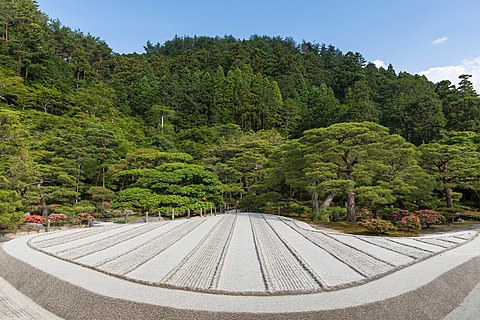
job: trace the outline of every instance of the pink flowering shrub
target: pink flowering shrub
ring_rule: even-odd
[[[51,223],[52,223],[55,225],[59,225],[63,223],[67,220],[67,216],[64,214],[57,213],[53,213],[48,216]]]
[[[439,222],[439,220],[443,218],[443,216],[439,215],[437,211],[431,210],[417,210],[419,211],[415,211],[415,215],[419,217],[420,221],[421,224],[427,226],[425,227],[430,227],[430,225],[435,224]]]
[[[402,220],[402,217],[409,215],[409,214],[408,210],[395,210],[397,211],[392,211],[390,214],[392,218],[394,221],[398,221]]]
[[[45,224],[45,218],[43,216],[35,215],[30,215],[25,217],[26,222],[30,223],[34,223]]]
[[[420,218],[416,215],[412,214],[414,215],[409,215],[402,217],[402,218],[399,222],[400,227],[401,227],[407,230],[415,229],[420,230],[421,228]]]
[[[379,219],[371,219],[369,220],[364,220],[359,222],[358,224],[366,229],[369,233],[376,234],[384,234],[390,231],[392,231],[396,230],[396,227],[390,222],[385,220]]]

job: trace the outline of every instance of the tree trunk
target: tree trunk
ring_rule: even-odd
[[[39,192],[40,200],[42,208],[42,215],[45,217],[49,216],[48,215],[48,207],[47,207],[43,192],[41,188],[42,183],[40,181],[37,185],[37,188]]]
[[[17,59],[17,76],[20,77],[21,77],[22,61],[22,59],[20,55]]]
[[[102,187],[105,188],[105,166],[102,166]]]
[[[444,190],[446,199],[447,207],[449,208],[453,208],[453,204],[451,194],[451,189],[447,187]]]
[[[78,203],[78,196],[79,190],[80,178],[81,170],[81,166],[79,163],[77,168],[76,185],[76,190],[75,203]]]
[[[349,222],[355,222],[356,220],[355,200],[355,193],[352,188],[347,191],[347,200],[346,204],[347,214],[346,220]]]
[[[311,201],[312,213],[318,213],[319,206],[318,203],[318,198],[319,196],[317,192],[313,192],[312,194]]]
[[[346,201],[347,216],[346,218],[348,222],[356,222],[356,215],[355,194],[354,190],[353,185],[348,187],[347,188],[347,203]],[[346,166],[345,175],[346,179],[352,181],[354,180],[352,175],[354,170],[353,171],[353,167],[358,163],[358,158],[356,157],[350,160],[349,157],[350,151],[351,150],[347,149],[342,156],[342,160],[345,162]]]
[[[336,191],[331,191],[320,207],[321,209],[325,209],[329,208],[333,200],[336,195]]]

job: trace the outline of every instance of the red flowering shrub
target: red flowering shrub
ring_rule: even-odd
[[[25,217],[26,222],[30,223],[34,223],[45,224],[45,218],[43,216],[35,215],[30,215]]]
[[[399,221],[399,225],[403,228],[408,230],[413,229],[421,230],[421,225],[419,217],[415,215],[408,215],[408,216],[401,217],[403,218]]]
[[[432,210],[419,210],[414,213],[419,217],[421,224],[427,226],[425,227],[430,227],[430,225],[438,223],[442,216],[437,213],[439,212]]]

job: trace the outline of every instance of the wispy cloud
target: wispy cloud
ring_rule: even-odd
[[[386,66],[384,61],[377,59],[371,62],[378,68],[382,67],[386,69],[387,69],[387,66]]]
[[[448,37],[444,36],[443,37],[436,39],[430,43],[434,45],[439,45],[445,43],[447,40],[448,42]]]
[[[418,74],[426,76],[430,81],[437,82],[444,80],[449,80],[456,85],[459,81],[458,76],[464,74],[468,74],[472,75],[471,81],[476,91],[480,93],[480,56],[472,59],[466,59],[462,61],[460,65],[444,66],[436,67],[423,71],[419,72]]]

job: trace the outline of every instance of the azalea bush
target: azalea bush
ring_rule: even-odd
[[[359,225],[365,228],[369,233],[376,234],[384,234],[390,231],[395,231],[397,228],[389,221],[384,220],[380,219],[372,219],[368,220],[364,220],[359,222]]]
[[[46,222],[45,218],[43,216],[35,215],[30,215],[25,217],[25,221],[29,223],[34,223],[45,224]]]
[[[417,229],[415,230],[420,230],[421,228],[420,218],[417,216],[413,214],[412,215],[408,215],[403,217],[402,218],[399,222],[399,226],[404,229],[408,230]]]
[[[417,210],[419,211],[415,211],[415,215],[420,219],[420,222],[422,226],[430,227],[430,225],[439,223],[439,222],[443,217],[437,211],[431,210]]]
[[[396,210],[391,212],[390,211],[389,217],[391,221],[397,222],[401,221],[404,216],[408,216],[409,215],[409,211],[407,210]]]
[[[51,223],[55,225],[62,225],[67,219],[67,215],[59,213],[53,213],[48,216]]]

